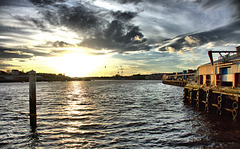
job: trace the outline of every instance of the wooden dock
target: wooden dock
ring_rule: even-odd
[[[183,101],[187,103],[191,104],[195,106],[199,109],[204,109],[207,113],[210,112],[214,112],[221,116],[222,115],[230,115],[234,121],[239,120],[240,116],[239,104],[240,94],[240,88],[224,87],[209,86],[194,84],[188,84],[184,87],[183,94]]]
[[[189,81],[183,80],[163,80],[162,83],[172,85],[180,86],[184,87]]]
[[[190,70],[186,71],[186,70],[182,72],[168,74],[164,74],[162,79],[162,83],[172,85],[180,86],[184,87],[187,83],[193,80],[194,80],[195,72],[195,70]]]

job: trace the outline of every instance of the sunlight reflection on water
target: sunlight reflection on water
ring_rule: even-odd
[[[207,117],[203,112],[195,110],[191,107],[182,103],[182,87],[171,86],[162,84],[161,81],[92,81],[88,82],[37,82],[37,100],[38,126],[36,132],[32,134],[29,124],[28,116],[17,113],[17,111],[28,112],[28,83],[6,83],[0,84],[0,99],[2,104],[0,106],[0,135],[1,139],[0,143],[0,147],[9,148],[43,147],[44,148],[61,147],[102,148],[160,148],[162,147],[171,148],[226,147],[230,145],[236,145],[240,139],[239,126],[230,122],[226,123],[217,119],[213,116]],[[222,140],[223,135],[227,136]]]

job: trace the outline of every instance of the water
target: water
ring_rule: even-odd
[[[33,133],[29,125],[29,117],[24,113],[28,113],[28,83],[4,83],[0,84],[0,148],[103,148],[221,148],[240,147],[240,132],[239,125],[229,120],[222,120],[213,115],[207,116],[204,112],[198,111],[189,105],[185,105],[182,101],[182,92],[183,88],[169,85],[162,84],[161,81],[91,81],[87,82],[37,82],[37,98],[38,128]]]

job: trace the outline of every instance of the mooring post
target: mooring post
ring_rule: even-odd
[[[32,71],[29,72],[29,103],[30,119],[30,125],[34,131],[36,127],[37,125],[37,121],[36,123],[37,118],[35,117],[37,117],[36,108],[36,72],[32,70]]]

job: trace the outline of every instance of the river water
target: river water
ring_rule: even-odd
[[[182,101],[182,92],[183,88],[164,84],[158,81],[97,81],[75,82],[37,82],[37,121],[38,125],[36,131],[32,131],[29,125],[29,118],[26,114],[29,108],[28,89],[28,83],[0,83],[0,148],[229,148],[240,147],[240,131],[239,124],[233,122],[229,119],[220,119],[214,114],[207,115],[203,112],[197,110],[191,106],[185,105]]]

